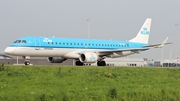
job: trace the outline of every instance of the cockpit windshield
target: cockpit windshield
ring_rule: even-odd
[[[26,43],[26,40],[17,40],[13,43]]]
[[[22,43],[26,43],[26,40],[22,40]]]
[[[13,43],[21,43],[21,40],[17,40]]]

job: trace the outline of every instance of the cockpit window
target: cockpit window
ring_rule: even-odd
[[[21,43],[21,40],[17,40],[13,43]]]
[[[26,43],[26,40],[22,40],[22,43]]]
[[[17,40],[13,43],[26,43],[26,40]]]

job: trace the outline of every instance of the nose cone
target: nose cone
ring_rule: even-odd
[[[7,47],[4,51],[5,53],[11,55],[13,53],[13,49],[12,49],[9,47]]]

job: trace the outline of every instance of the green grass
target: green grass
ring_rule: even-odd
[[[156,68],[148,67],[150,68],[134,67],[94,67],[60,66],[5,66],[1,65],[0,68],[0,101],[161,101],[159,100],[167,101],[175,101],[180,100],[180,68]]]

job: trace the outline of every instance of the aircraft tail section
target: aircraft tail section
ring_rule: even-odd
[[[131,42],[136,42],[141,43],[148,44],[148,43],[150,32],[151,23],[152,19],[151,18],[147,18],[143,25],[139,31],[137,35],[137,36],[130,40],[128,41]]]

